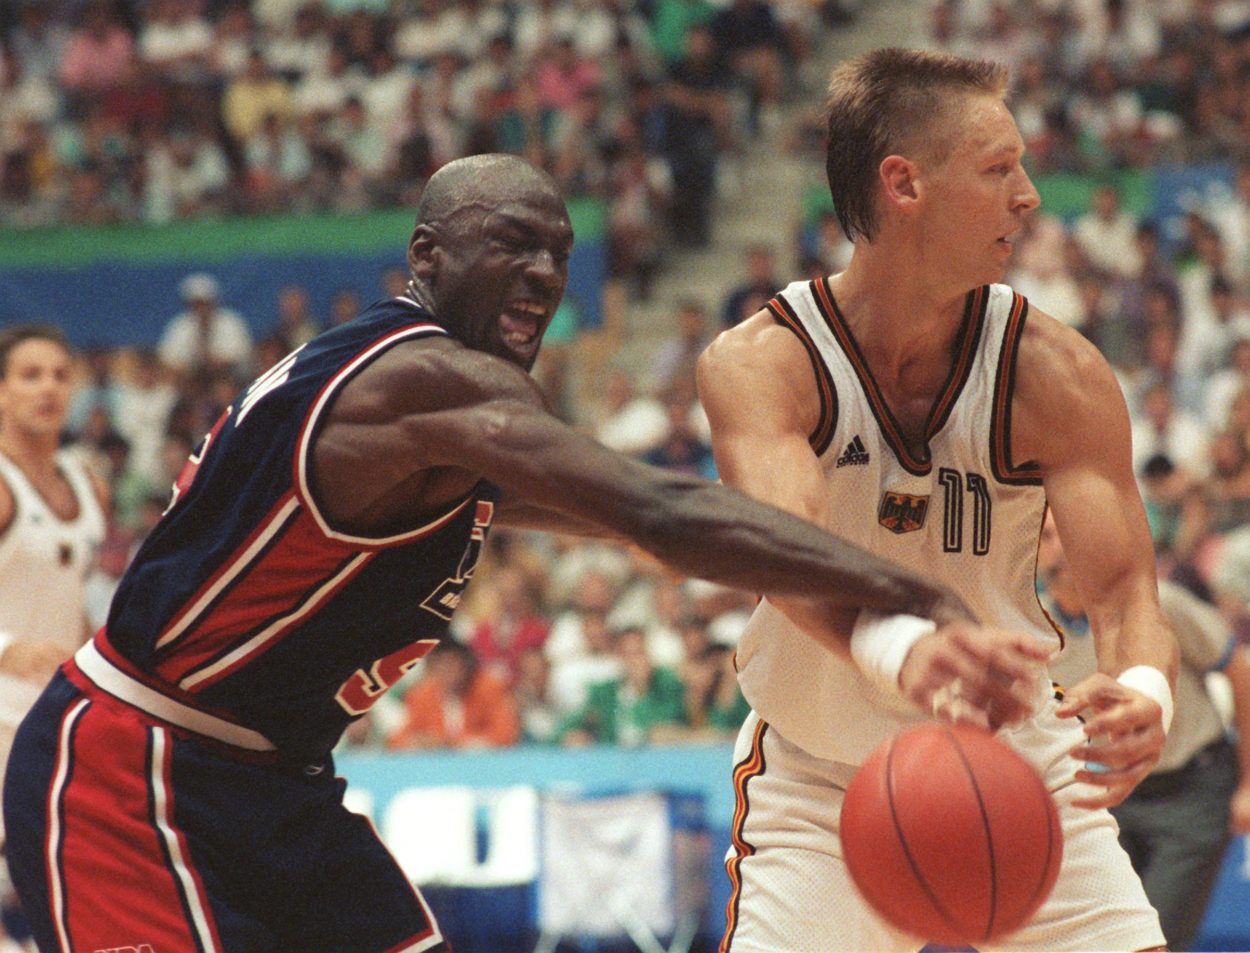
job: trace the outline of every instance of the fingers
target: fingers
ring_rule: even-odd
[[[1105,707],[1127,698],[1128,689],[1116,682],[1104,673],[1096,673],[1065,692],[1063,700],[1055,712],[1061,717],[1069,717],[1077,715],[1088,708],[1097,707]]]
[[[932,696],[931,709],[934,716],[955,723],[970,723],[987,729],[991,727],[988,712],[981,709],[963,697],[963,688],[962,679],[957,678],[938,689]]]
[[[899,681],[906,695],[938,716],[949,720],[970,722],[993,728],[1027,718],[1033,713],[1039,675],[1049,651],[1030,637],[960,622],[944,627],[916,644],[907,659]]]
[[[1156,765],[1166,739],[1162,724],[1162,710],[1157,702],[1137,691],[1122,685],[1103,673],[1098,673],[1080,683],[1067,693],[1055,713],[1061,717],[1082,715],[1086,740],[1070,749],[1071,756],[1086,767],[1074,774],[1074,780],[1093,786],[1102,792],[1073,801],[1074,806],[1090,808],[1110,807],[1119,804]]]
[[[1123,802],[1140,781],[1146,776],[1153,765],[1152,761],[1143,763],[1130,770],[1099,772],[1084,770],[1076,772],[1074,780],[1088,785],[1095,789],[1101,789],[1103,793],[1086,797],[1076,798],[1072,801],[1073,806],[1083,808],[1096,809],[1113,807]]]

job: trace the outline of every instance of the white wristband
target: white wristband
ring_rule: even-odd
[[[0,657],[2,657],[7,648],[16,641],[16,637],[4,631],[0,630]]]
[[[900,693],[899,678],[902,666],[911,648],[919,639],[936,631],[936,624],[931,620],[908,614],[887,614],[865,609],[860,612],[853,628],[849,644],[852,658],[863,672],[879,687],[895,694]]]
[[[1135,665],[1127,669],[1116,678],[1119,683],[1141,693],[1158,702],[1162,709],[1162,724],[1165,735],[1170,728],[1174,712],[1174,702],[1170,686],[1165,675],[1155,667],[1147,665]]]

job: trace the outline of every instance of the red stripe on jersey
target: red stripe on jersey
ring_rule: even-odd
[[[231,583],[258,558],[276,535],[280,533],[298,508],[298,503],[293,491],[283,495],[256,528],[235,550],[188,601],[182,610],[174,614],[170,623],[157,638],[155,646],[158,651],[180,638],[198,619]]]
[[[327,539],[306,510],[300,507],[259,551],[250,553],[245,565],[240,565],[232,575],[229,586],[206,608],[155,668],[158,677],[172,684],[180,684],[190,673],[212,662],[274,623],[301,609],[329,581],[339,576],[346,562],[360,554],[358,548]]]
[[[345,564],[339,572],[313,590],[289,612],[281,616],[224,655],[219,655],[210,663],[188,672],[178,683],[182,689],[195,692],[202,691],[241,668],[274,646],[320,606],[350,582],[374,556],[370,553],[361,553]]]
[[[90,703],[83,698],[65,711],[58,730],[58,744],[52,782],[48,792],[46,815],[48,822],[44,845],[49,904],[59,947],[63,950],[70,950],[69,925],[66,909],[65,873],[62,864],[61,846],[64,834],[64,792],[71,773],[73,737],[76,725]]]
[[[149,741],[147,727],[108,701],[96,701],[85,711],[72,735],[72,751],[63,751],[60,757],[71,759],[72,771],[60,797],[59,851],[54,854],[64,892],[63,908],[67,916],[70,949],[88,951],[146,944],[163,953],[200,953],[221,948],[197,941],[195,927],[189,923],[174,873],[169,869],[159,835],[151,820]]]

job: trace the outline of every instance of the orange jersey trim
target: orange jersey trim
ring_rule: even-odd
[[[742,887],[740,868],[743,861],[755,853],[755,848],[745,840],[743,834],[746,818],[749,812],[748,783],[752,778],[763,774],[765,767],[763,740],[769,726],[761,719],[755,727],[750,753],[734,770],[733,779],[736,806],[731,831],[731,841],[734,848],[734,856],[726,860],[725,866],[731,883],[731,894],[726,907],[726,929],[717,953],[727,953],[737,926]]]

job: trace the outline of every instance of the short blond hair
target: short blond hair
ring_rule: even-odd
[[[882,48],[841,63],[831,73],[826,102],[827,135],[826,174],[836,214],[845,233],[852,241],[860,235],[871,241],[877,228],[876,195],[877,171],[883,159],[904,150],[928,149],[931,156],[949,148],[951,138],[937,135],[954,97],[970,94],[1005,96],[1009,71],[1003,64],[914,49]]]

